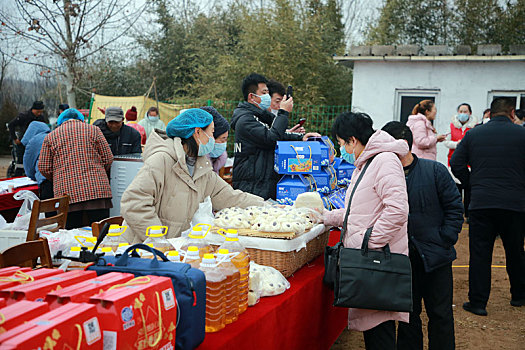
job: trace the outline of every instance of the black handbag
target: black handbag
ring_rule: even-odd
[[[342,242],[347,225],[351,202],[356,188],[372,159],[370,159],[361,173],[352,191],[347,209],[339,242],[333,247],[327,247],[325,251],[325,263],[330,264],[326,265],[324,279],[327,283],[333,278],[334,294],[334,306],[387,311],[412,312],[412,290],[411,267],[409,257],[403,254],[391,253],[388,244],[380,250],[369,250],[368,244],[373,227],[367,229],[360,249],[350,248],[344,248]]]

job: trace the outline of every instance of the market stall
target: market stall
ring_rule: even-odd
[[[12,196],[17,192],[23,190],[28,190],[33,192],[38,195],[38,185],[33,181],[27,178],[20,177],[16,178],[9,178],[0,180],[0,214],[4,217],[7,222],[12,222],[16,215],[23,202],[24,201],[17,200]]]

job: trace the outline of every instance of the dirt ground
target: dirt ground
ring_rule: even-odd
[[[499,267],[492,267],[492,285],[490,299],[487,307],[488,317],[477,316],[463,310],[462,305],[467,300],[468,290],[468,268],[462,266],[468,265],[469,256],[468,245],[468,225],[464,225],[463,229],[456,247],[458,259],[453,263],[454,283],[454,302],[453,306],[455,323],[456,349],[506,349],[510,350],[525,349],[525,307],[512,307],[509,303],[510,299],[509,282],[505,268]],[[331,349],[336,350],[364,349],[364,343],[362,333],[345,330],[338,339]],[[504,266],[506,261],[501,240],[497,238],[495,246],[492,263],[496,266]],[[422,316],[424,327],[423,332],[426,338],[426,315]],[[425,338],[425,348],[429,347]]]

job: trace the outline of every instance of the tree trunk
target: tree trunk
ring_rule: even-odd
[[[65,81],[67,98],[67,102],[71,108],[77,108],[76,105],[76,93],[74,89],[74,85],[73,80],[74,82],[73,74],[68,69],[68,72],[66,72],[66,77]]]

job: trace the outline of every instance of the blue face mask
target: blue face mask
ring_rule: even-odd
[[[468,115],[470,114],[463,113],[462,114],[458,114],[457,119],[458,117],[458,120],[462,123],[464,123],[468,121],[470,116]]]
[[[209,156],[212,158],[217,158],[219,157],[225,152],[227,147],[227,143],[225,142],[223,143],[215,143],[214,146],[213,150],[209,153]]]
[[[269,94],[265,94],[260,96],[259,95],[255,95],[260,98],[261,98],[261,102],[258,105],[261,109],[266,110],[270,107],[271,103],[271,98]]]
[[[341,157],[342,159],[351,164],[354,164],[355,160],[355,156],[354,153],[348,153],[343,145],[340,147]]]
[[[208,135],[208,141],[206,144],[202,144],[202,142],[199,146],[198,153],[198,156],[203,156],[208,154],[213,151],[215,143],[215,139],[212,137],[211,137],[204,132],[207,137]]]
[[[149,121],[154,122],[156,122],[160,120],[160,117],[158,116],[148,116]]]

